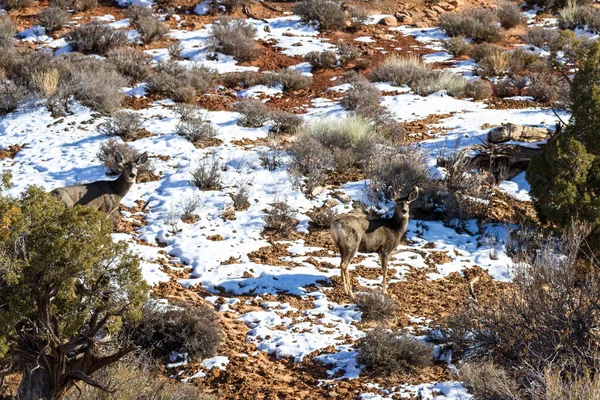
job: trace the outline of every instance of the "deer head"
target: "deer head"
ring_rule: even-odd
[[[404,218],[409,218],[409,206],[418,196],[419,192],[419,188],[415,186],[409,195],[404,197],[398,197],[396,192],[394,188],[390,186],[388,189],[388,194],[389,198],[395,202],[396,207],[395,214]]]
[[[139,167],[143,165],[147,162],[148,158],[148,153],[146,152],[140,155],[135,159],[131,161],[125,162],[123,155],[117,151],[115,153],[115,159],[118,164],[122,166],[122,173],[121,175],[127,183],[135,184],[137,176]]]

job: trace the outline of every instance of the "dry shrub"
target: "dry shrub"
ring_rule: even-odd
[[[366,371],[375,376],[387,376],[398,373],[409,372],[419,367],[431,364],[433,360],[433,347],[423,343],[405,335],[395,333],[381,327],[378,327],[369,332],[359,341],[357,346],[358,352],[357,361],[364,366]]]
[[[544,385],[543,378],[544,372],[553,367],[560,368],[560,378],[562,382],[584,377],[588,371],[596,374],[600,359],[600,342],[596,329],[600,321],[600,277],[592,260],[578,257],[588,253],[586,239],[592,231],[585,223],[573,222],[570,228],[560,237],[552,237],[542,232],[524,228],[514,231],[507,244],[507,251],[512,257],[515,266],[513,284],[505,289],[502,295],[483,304],[468,307],[449,321],[456,350],[462,350],[468,358],[491,358],[500,364],[514,367],[514,371],[527,370],[526,374],[520,373],[522,387],[529,388],[538,384]]]
[[[472,8],[457,12],[450,12],[441,14],[438,21],[440,27],[450,36],[470,37],[476,42],[495,42],[500,40],[502,35],[502,31],[496,24],[496,16],[494,12],[490,10],[481,8]]]
[[[218,75],[215,70],[204,66],[194,65],[189,69],[185,66],[174,62],[161,62],[156,66],[157,73],[149,77],[147,81],[147,86],[150,93],[157,94],[169,97],[176,102],[194,102],[196,94],[203,94],[212,89],[216,82]]]
[[[538,398],[542,399],[559,400],[572,400],[577,399],[596,400],[600,400],[600,375],[588,369],[578,376],[569,376],[565,379],[559,366],[547,369],[544,374],[544,389],[540,391]]]
[[[108,120],[97,127],[99,132],[108,136],[117,136],[126,141],[133,140],[142,129],[143,119],[138,113],[131,111],[117,111]]]
[[[532,27],[528,29],[527,33],[523,35],[524,42],[530,45],[542,48],[546,47],[557,40],[558,36],[558,32],[554,29],[550,29],[542,27]]]
[[[96,9],[98,6],[98,0],[75,0],[74,3],[74,8],[78,11],[88,11]]]
[[[487,43],[481,43],[472,48],[470,55],[475,61],[479,63],[482,60],[488,57],[493,54],[499,53],[505,51],[502,47],[495,44]]]
[[[123,87],[127,85],[126,79],[117,72],[113,65],[104,60],[73,54],[63,58],[65,65],[56,93],[49,101],[49,105],[55,114],[65,114],[69,109],[69,104],[72,99],[78,100],[81,104],[99,112],[109,114],[119,109],[125,95],[122,91]]]
[[[167,47],[169,54],[172,58],[177,58],[181,57],[181,54],[183,50],[183,46],[181,41],[180,40],[176,40]]]
[[[350,63],[355,60],[360,56],[360,50],[351,44],[339,40],[336,44],[336,50],[338,54],[340,64],[345,67]]]
[[[276,81],[282,86],[284,91],[292,91],[301,90],[307,88],[311,85],[312,81],[312,77],[307,75],[302,74],[300,71],[292,69],[282,69],[277,72],[276,77]]]
[[[192,178],[191,183],[199,189],[203,191],[212,190],[220,190],[222,186],[221,164],[216,157],[212,157],[211,159],[205,160],[192,172]]]
[[[249,197],[250,193],[250,189],[252,182],[249,180],[243,180],[238,183],[238,187],[235,193],[230,194],[236,211],[241,211],[245,210],[250,207]]]
[[[472,362],[464,363],[460,368],[460,378],[464,383],[469,392],[478,398],[490,400],[520,400],[520,396],[517,384],[513,377],[509,375],[505,369],[491,361],[485,361],[481,362]]]
[[[469,55],[472,49],[472,45],[466,41],[463,37],[453,37],[442,42],[444,49],[455,57],[464,56]]]
[[[381,104],[381,91],[373,85],[366,79],[359,75],[360,79],[355,79],[350,89],[345,92],[339,103],[345,109],[353,112],[357,115],[372,119],[376,121],[385,121],[391,118],[389,113]]]
[[[198,196],[192,193],[192,195],[181,198],[179,204],[181,212],[180,217],[183,222],[191,222],[196,220],[197,218],[196,212],[202,204],[202,199]]]
[[[59,69],[52,69],[45,71],[41,71],[37,73],[32,76],[32,83],[39,93],[45,98],[50,98],[56,93],[61,75]]]
[[[218,52],[233,56],[236,60],[243,61],[249,61],[255,58],[258,54],[258,49],[254,39],[256,34],[256,28],[244,20],[240,19],[230,19],[222,16],[217,23],[213,24],[209,36],[209,47],[211,51]]]
[[[9,11],[12,10],[21,10],[34,5],[36,1],[32,0],[2,0],[0,3],[5,9]]]
[[[121,154],[125,164],[138,158],[142,153],[129,145],[114,138],[111,138],[101,144],[100,149],[97,155],[98,160],[103,164],[106,169],[106,173],[110,176],[122,173],[123,165],[117,161],[116,154],[117,152]],[[151,180],[154,172],[154,166],[149,161],[144,164],[139,166],[138,173],[138,181],[146,181]]]
[[[304,60],[308,62],[314,69],[318,69],[333,68],[337,63],[337,59],[336,54],[330,51],[311,51],[304,56]]]
[[[377,292],[365,292],[361,293],[358,293],[355,300],[358,308],[361,312],[363,321],[371,321],[382,322],[395,316],[398,308],[394,300],[390,297],[384,294]]]
[[[281,151],[278,149],[269,148],[269,149],[259,151],[259,161],[263,167],[270,171],[275,171],[283,165],[283,161],[281,155]],[[272,145],[268,147],[273,147]]]
[[[141,5],[131,5],[126,8],[124,12],[126,17],[130,20],[131,24],[135,25],[140,19],[147,17],[151,17],[153,14],[152,8],[140,6]]]
[[[465,88],[464,97],[471,97],[476,100],[481,100],[486,99],[492,97],[493,93],[493,88],[492,84],[488,81],[481,79],[469,82]]]
[[[547,68],[545,60],[534,54],[524,49],[520,48],[514,50],[510,52],[509,71],[509,75],[513,75],[521,73],[530,72],[535,71],[540,69],[547,70]]]
[[[85,53],[95,53],[101,55],[106,55],[112,49],[120,46],[124,46],[128,44],[128,40],[127,36],[124,32],[116,30],[107,25],[95,21],[87,24],[78,26],[66,35],[65,39],[74,51]]]
[[[296,217],[297,210],[291,207],[286,200],[282,201],[276,201],[270,205],[268,209],[264,210],[265,214],[264,220],[265,222],[265,229],[273,232],[277,234],[289,234],[290,231],[294,231],[297,223]]]
[[[165,378],[158,371],[154,371],[137,366],[138,362],[112,364],[92,375],[92,379],[97,382],[103,387],[110,390],[105,391],[86,384],[79,385],[79,390],[75,387],[67,393],[63,399],[68,400],[143,400],[147,399],[158,400],[217,400],[213,396],[205,394],[196,386]]]
[[[133,25],[136,30],[140,35],[143,43],[147,44],[153,42],[153,41],[162,39],[169,33],[170,29],[167,25],[158,20],[158,18],[152,15],[148,16],[143,16],[137,19],[133,24]]]
[[[562,81],[562,79],[551,72],[545,73],[534,73],[530,75],[531,82],[527,91],[530,96],[534,98],[534,100],[544,103],[549,103],[558,99],[560,92]]]
[[[332,152],[328,149],[316,139],[305,134],[299,135],[293,143],[291,148],[292,154],[292,161],[289,167],[289,172],[296,186],[301,187],[303,182],[307,193],[312,193],[313,189],[324,184],[327,177],[334,164]]]
[[[521,25],[525,24],[526,20],[523,15],[519,6],[513,3],[508,3],[508,2],[500,5],[497,11],[497,15],[501,25],[505,29],[510,29],[515,27]]]
[[[431,177],[425,154],[416,148],[411,146],[404,146],[389,150],[375,153],[369,161],[368,166],[366,170],[367,176],[370,180],[370,190],[377,193],[384,194],[388,187],[393,187],[399,193],[408,193],[413,187],[417,186],[422,189],[426,188],[430,183]]]
[[[329,228],[331,224],[338,215],[331,207],[325,207],[325,206],[306,212],[306,215],[311,219],[313,224],[318,227],[323,228]]]
[[[587,27],[592,33],[597,33],[600,28],[600,11],[591,7],[586,7],[579,5],[575,2],[569,2],[566,7],[560,10],[559,15],[559,27],[562,29],[574,29]]]
[[[486,209],[485,204],[490,194],[485,185],[488,180],[488,176],[482,172],[476,171],[468,154],[463,151],[458,151],[458,143],[456,148],[443,154],[437,160],[438,165],[444,168],[445,172],[444,178],[437,189],[438,202],[444,205],[444,212],[446,221],[457,220],[460,225],[465,221],[474,218],[484,216]]]
[[[175,134],[182,136],[193,143],[198,143],[210,140],[214,138],[218,135],[218,129],[214,127],[211,123],[201,118],[188,118],[180,120],[175,130]]]
[[[368,19],[370,15],[366,8],[356,5],[355,5],[348,10],[350,19],[349,22],[350,24],[348,28],[352,31],[358,31],[362,26]]]
[[[218,315],[210,305],[173,307],[169,306],[161,306],[154,303],[146,303],[142,309],[142,318],[140,322],[132,326],[127,326],[127,337],[136,345],[147,352],[150,356],[161,359],[168,357],[172,353],[185,354],[188,359],[196,360],[211,357],[215,355],[223,337]]]
[[[68,21],[68,13],[64,10],[58,7],[49,7],[41,10],[36,16],[36,18],[40,26],[44,27],[48,32],[53,32],[58,30],[62,28]]]
[[[273,124],[270,130],[270,132],[277,134],[287,133],[292,134],[296,132],[302,124],[303,120],[302,116],[288,112],[276,110],[271,112],[269,117]]]
[[[112,63],[120,73],[129,79],[130,83],[135,84],[144,81],[150,74],[150,64],[152,57],[143,51],[137,48],[127,47],[121,47],[109,51],[107,55],[108,61]]]
[[[481,76],[487,77],[490,76],[502,76],[508,71],[511,59],[511,53],[504,51],[493,51],[487,54],[478,61],[479,67],[478,65],[477,73]]]
[[[0,41],[4,44],[10,43],[13,39],[16,32],[16,26],[12,21],[8,13],[0,13]]]
[[[4,115],[17,109],[24,99],[25,99],[26,93],[25,89],[12,83],[6,82],[0,82],[0,116]]]
[[[294,5],[293,12],[301,17],[302,21],[306,23],[317,22],[321,31],[344,29],[346,21],[346,16],[339,2],[331,0],[302,0]]]
[[[270,118],[270,110],[262,101],[253,99],[245,99],[234,104],[234,110],[242,115],[237,120],[238,125],[245,127],[250,127],[254,128],[263,126]]]

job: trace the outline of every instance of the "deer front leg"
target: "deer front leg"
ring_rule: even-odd
[[[388,262],[389,254],[386,252],[380,252],[379,254],[383,275],[383,279],[382,290],[383,294],[387,294],[387,276]]]

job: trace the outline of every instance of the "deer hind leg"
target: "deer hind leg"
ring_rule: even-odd
[[[386,252],[380,252],[379,255],[382,269],[383,277],[382,290],[383,294],[387,294],[387,274],[388,264],[389,254]]]
[[[352,260],[358,249],[357,247],[347,248],[343,250],[345,251],[341,251],[342,259],[340,267],[341,271],[342,280],[346,294],[353,297],[352,283],[350,273],[348,270],[349,265]]]

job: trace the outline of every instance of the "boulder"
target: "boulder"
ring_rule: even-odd
[[[385,17],[381,20],[381,24],[385,26],[391,27],[395,27],[398,26],[398,21],[396,17],[391,15]]]
[[[544,127],[537,127],[520,125],[516,125],[511,123],[508,123],[501,126],[493,128],[487,133],[487,142],[496,144],[510,141],[525,142],[536,142],[548,139],[552,135],[553,131]]]

